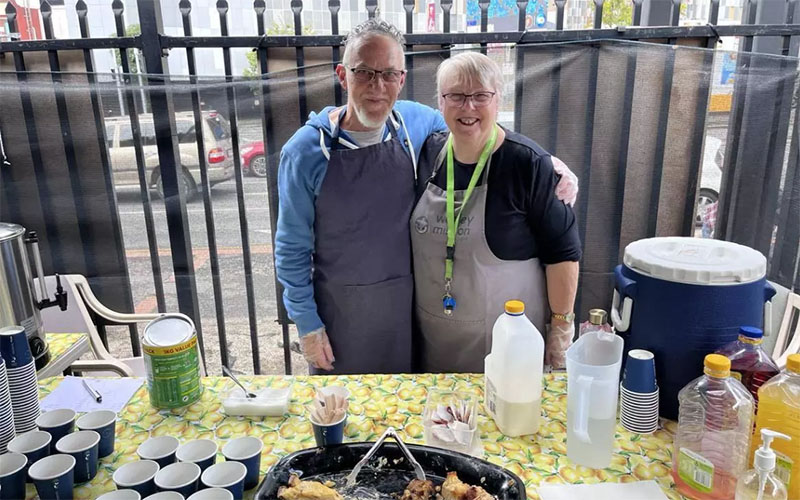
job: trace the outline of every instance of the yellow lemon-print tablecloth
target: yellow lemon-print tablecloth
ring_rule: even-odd
[[[65,352],[82,339],[85,335],[81,333],[60,333],[56,334],[47,334],[46,337],[48,345],[50,350],[51,360],[54,360],[58,358]]]
[[[411,443],[423,443],[422,415],[428,388],[463,391],[482,397],[483,376],[463,374],[424,375],[378,375],[319,377],[295,377],[292,398],[288,414],[281,418],[259,417],[228,417],[221,405],[222,396],[234,386],[228,378],[209,377],[202,380],[205,388],[201,401],[178,410],[157,410],[150,405],[145,384],[134,396],[118,417],[115,453],[102,459],[96,479],[75,489],[75,499],[93,499],[115,487],[111,478],[114,471],[123,464],[137,459],[136,448],[150,436],[173,435],[183,442],[194,439],[207,438],[216,440],[220,449],[230,438],[248,435],[259,437],[264,443],[261,465],[261,480],[269,468],[285,455],[315,445],[311,424],[306,418],[306,405],[312,401],[315,386],[344,385],[350,390],[350,411],[344,437],[348,441],[373,441],[389,426],[396,427],[403,439]],[[573,465],[566,457],[566,374],[546,374],[542,404],[543,418],[538,435],[510,439],[501,434],[492,420],[486,417],[482,407],[478,423],[486,459],[512,471],[525,482],[529,499],[538,500],[538,484],[626,482],[655,479],[670,499],[682,498],[675,490],[670,476],[672,436],[676,423],[662,420],[664,428],[651,435],[632,434],[617,426],[616,449],[611,466],[600,471]],[[279,376],[242,377],[254,388],[289,386],[292,378]],[[39,394],[43,397],[60,384],[61,378],[56,377],[41,381]],[[28,498],[35,498],[35,489],[28,485]],[[246,493],[245,499],[252,499],[256,489]]]

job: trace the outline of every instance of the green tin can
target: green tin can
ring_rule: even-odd
[[[200,381],[200,359],[195,328],[190,317],[178,313],[163,315],[149,323],[145,328],[143,336],[143,349],[150,400],[153,407],[165,409],[177,408],[192,404],[200,399],[202,392],[202,385]]]

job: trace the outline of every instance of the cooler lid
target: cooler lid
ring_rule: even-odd
[[[760,252],[745,246],[721,240],[684,237],[661,237],[640,240],[630,244],[626,247],[623,260],[625,266],[641,274],[663,280],[688,284],[709,285],[742,284],[758,280],[766,275],[766,259]]]
[[[176,345],[184,342],[190,339],[194,333],[194,326],[188,318],[182,315],[176,314],[170,314],[158,318],[152,321],[146,326],[144,336],[146,343],[152,346],[164,347]]]
[[[22,226],[16,224],[0,222],[0,242],[15,238],[22,234],[24,234],[25,230]]]

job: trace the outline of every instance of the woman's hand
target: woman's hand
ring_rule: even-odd
[[[566,368],[566,352],[572,343],[575,331],[574,323],[567,323],[560,321],[554,319],[550,325],[545,344],[545,352],[544,365],[550,365],[552,369],[557,370]]]
[[[331,346],[324,327],[300,337],[301,350],[306,360],[315,368],[329,371],[333,370],[333,363],[335,359],[333,355]]]
[[[567,165],[555,156],[551,156],[551,160],[555,171],[561,177],[556,187],[556,195],[558,199],[571,206],[575,204],[579,190],[577,177],[567,166]]]

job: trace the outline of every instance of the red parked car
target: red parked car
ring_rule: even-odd
[[[240,152],[243,168],[245,172],[257,177],[266,177],[267,167],[263,141],[257,141],[246,144],[242,147]]]

